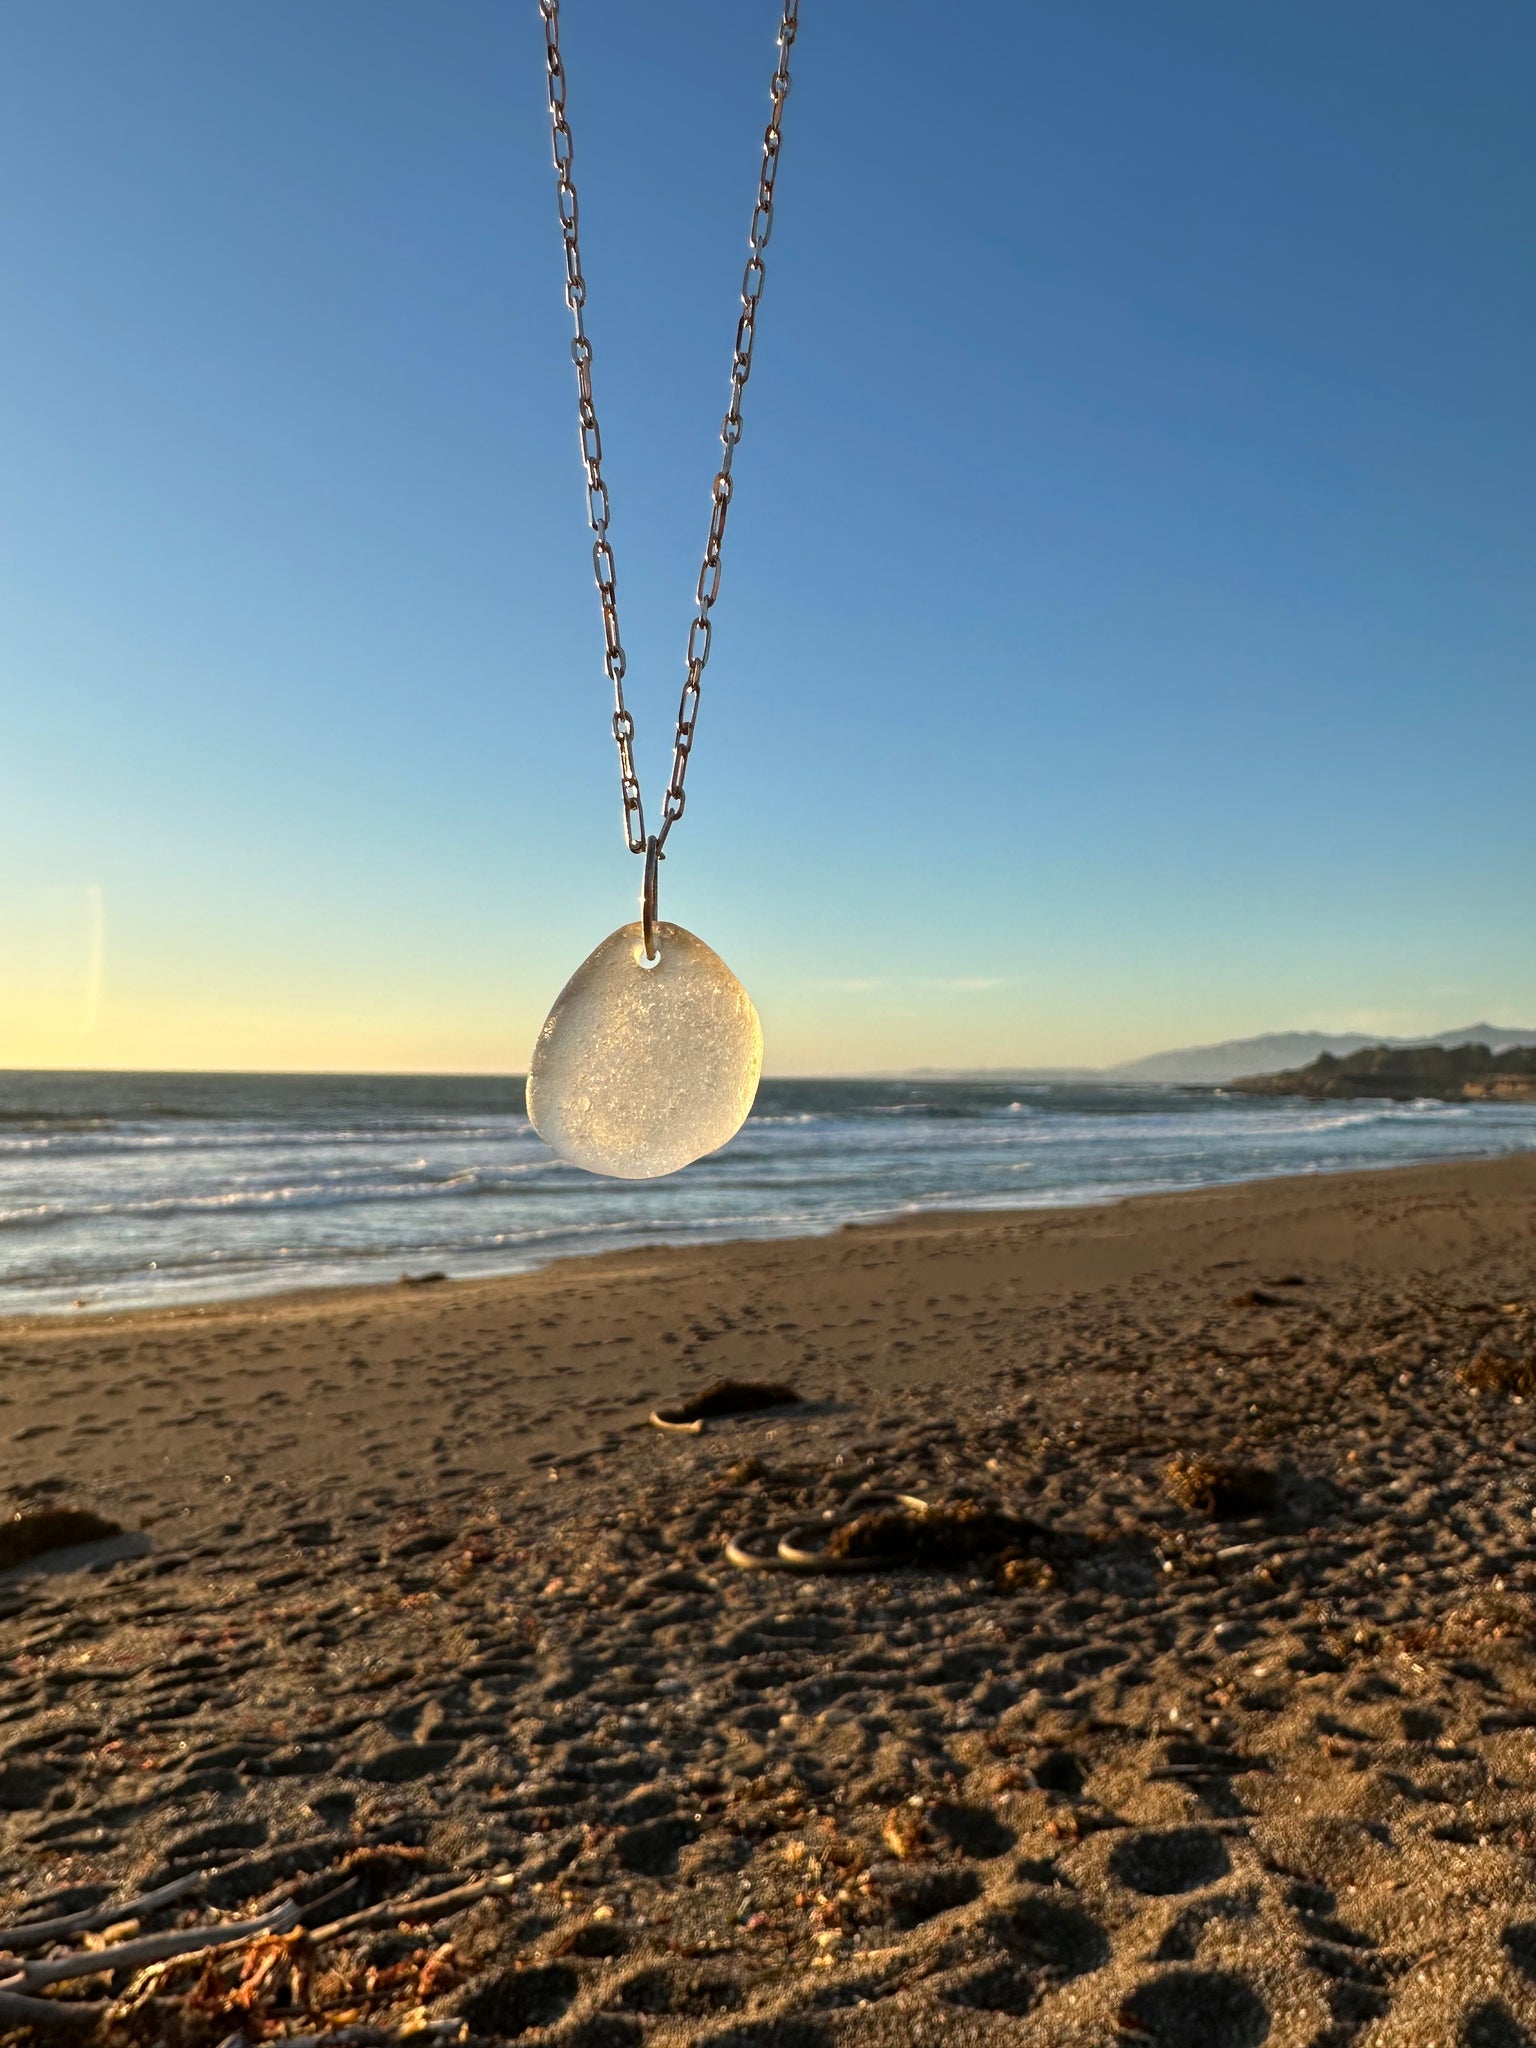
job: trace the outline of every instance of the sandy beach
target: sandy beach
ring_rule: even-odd
[[[1188,2048],[1511,2048],[1536,2036],[1536,1155],[1283,1181],[1084,1209],[918,1218],[801,1240],[603,1255],[504,1280],[437,1282],[153,1313],[40,1317],[0,1324],[0,1411],[10,1512],[84,1508],[126,1533],[1,1577],[0,1818],[7,1923],[67,1913],[196,1876],[184,1896],[134,1918],[144,1934],[296,1902],[301,1925],[240,1950],[59,1984],[118,2039],[187,2047],[351,2029],[349,2038],[822,2048],[868,2043],[1188,2044]],[[958,1565],[805,1573],[734,1566],[730,1539],[845,1522],[865,1488],[1009,1516],[1016,1540]],[[790,1384],[801,1404],[663,1434],[648,1413],[723,1376]],[[430,1901],[494,1879],[479,1899]]]

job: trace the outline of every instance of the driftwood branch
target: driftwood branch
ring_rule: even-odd
[[[57,1982],[124,1969],[136,1969],[147,1964],[246,1941],[262,1935],[287,1933],[299,1923],[299,1913],[290,1900],[261,1917],[245,1921],[175,1930],[116,1945],[33,1962],[0,1984],[0,1993],[27,1993]]]
[[[0,2024],[84,2028],[95,2025],[112,2010],[110,2002],[58,2000],[34,1995],[52,1984],[146,1966],[198,1953],[237,1946],[265,1935],[284,1935],[302,1927],[302,1913],[290,1899],[261,1916],[244,1921],[178,1929],[100,1948],[21,1963],[14,1953],[0,1957]],[[517,1881],[507,1874],[475,1881],[425,1898],[397,1898],[340,1918],[314,1930],[307,1939],[318,1944],[371,1927],[406,1921],[433,1922],[489,1896],[505,1896]],[[200,1886],[202,1876],[190,1876],[129,1901],[54,1920],[23,1925],[0,1936],[14,1948],[37,1947],[70,1933],[88,1932],[166,1905]],[[304,2048],[312,2041],[351,2042],[357,2048],[394,2039],[389,2030],[360,2026],[301,2038]],[[454,2020],[435,2029],[440,2035],[458,2031]],[[341,1894],[333,1893],[319,1904],[327,1905]],[[299,2039],[284,2048],[301,2048]]]
[[[103,2003],[70,2002],[28,1996],[0,1988],[0,2022],[18,2026],[86,2027],[95,2025],[109,2008]]]
[[[310,1938],[317,1943],[326,1942],[347,1933],[399,1921],[439,1919],[487,1896],[503,1895],[514,1887],[516,1879],[510,1874],[477,1881],[430,1897],[389,1901],[356,1912],[314,1930]]]
[[[386,2048],[402,2039],[400,2028],[355,2024],[329,2030],[323,2033],[311,2033],[288,2036],[283,2039],[280,2048]],[[421,2026],[411,2025],[408,2037],[412,2043],[440,2043],[456,2040],[465,2024],[455,2016]],[[246,2048],[244,2035],[220,2044],[220,2048]]]
[[[25,1923],[0,1931],[0,1953],[18,1953],[26,1949],[48,1945],[73,1933],[93,1931],[133,1918],[174,1902],[199,1889],[206,1881],[206,1873],[199,1872],[181,1877],[155,1890],[130,1900],[102,1905],[50,1920]]]

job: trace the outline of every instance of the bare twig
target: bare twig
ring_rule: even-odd
[[[0,1929],[0,1950],[15,1953],[51,1943],[73,1933],[97,1930],[136,1917],[182,1898],[204,1885],[207,1873],[198,1872],[183,1876],[153,1891],[129,1900],[105,1904],[66,1916]]]
[[[233,1947],[265,1935],[284,1935],[301,1926],[302,1915],[290,1899],[256,1919],[179,1929],[101,1948],[19,1963],[15,1955],[0,1957],[0,2024],[82,2029],[97,2024],[111,2009],[108,2003],[50,1999],[32,1995],[52,1984],[159,1963],[203,1951]],[[310,1939],[320,1943],[353,1931],[397,1921],[432,1922],[488,1896],[505,1895],[517,1880],[509,1874],[473,1882],[427,1898],[398,1898],[341,1918],[315,1930]],[[203,1881],[193,1875],[129,1901],[14,1929],[2,1937],[17,1947],[37,1947],[69,1933],[83,1933],[144,1913],[186,1895]],[[303,2042],[349,2043],[356,2048],[393,2039],[389,2031],[364,2026],[303,2038]],[[455,2020],[437,2024],[436,2034],[445,2037],[461,2025]],[[328,1905],[341,1893],[333,1893],[319,1904]]]
[[[283,2037],[280,2048],[386,2048],[402,2039],[401,2029],[356,2023],[322,2032]],[[416,2043],[444,2042],[456,2039],[463,2030],[463,2021],[455,2016],[421,2026],[411,2025],[407,2038]],[[230,2048],[226,2042],[219,2048]]]
[[[299,1923],[299,1913],[290,1900],[266,1914],[252,1920],[176,1930],[97,1950],[80,1951],[70,1955],[33,1962],[0,1985],[0,1991],[28,1992],[50,1984],[121,1969],[136,1969],[150,1963],[238,1943],[263,1935],[287,1933]]]
[[[310,2033],[284,2037],[280,2048],[386,2048],[402,2039],[400,2028],[355,2024],[329,2030],[323,2033]],[[404,2037],[415,2043],[443,2043],[456,2040],[463,2031],[464,2022],[456,2016],[419,2025],[412,2024]]]
[[[396,1921],[431,1920],[441,1918],[486,1896],[503,1895],[514,1887],[517,1879],[509,1874],[478,1881],[431,1897],[389,1901],[351,1914],[313,1931],[311,1938],[317,1943],[331,1940],[343,1934]]]
[[[108,2009],[104,2003],[73,2002],[31,1997],[0,1988],[0,2022],[18,2026],[87,2027],[99,2021]]]
[[[354,1877],[318,1898],[308,1901],[300,1910],[301,1922],[305,1922],[323,1912],[334,1908],[339,1901],[358,1889],[358,1879]]]

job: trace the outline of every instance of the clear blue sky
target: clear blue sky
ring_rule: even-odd
[[[771,1071],[1114,1059],[1173,1043],[1310,1023],[1406,1031],[1472,1020],[1536,1022],[1536,401],[1533,397],[1536,10],[1526,0],[1036,5],[807,0],[707,698],[662,908],[718,946],[759,1000]],[[623,852],[582,502],[535,0],[266,0],[264,5],[11,6],[0,100],[0,528],[0,1064],[516,1068],[565,975],[633,907],[639,865]],[[776,22],[776,0],[566,0],[565,34],[601,405],[642,773],[657,807],[707,500]]]

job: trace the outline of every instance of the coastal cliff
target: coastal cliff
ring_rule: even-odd
[[[1326,1052],[1305,1067],[1235,1080],[1229,1084],[1234,1091],[1257,1095],[1302,1096],[1320,1099],[1379,1097],[1398,1100],[1432,1097],[1444,1100],[1487,1099],[1536,1102],[1536,1046],[1518,1047],[1496,1053],[1484,1044],[1403,1048],[1378,1045],[1341,1057]]]

